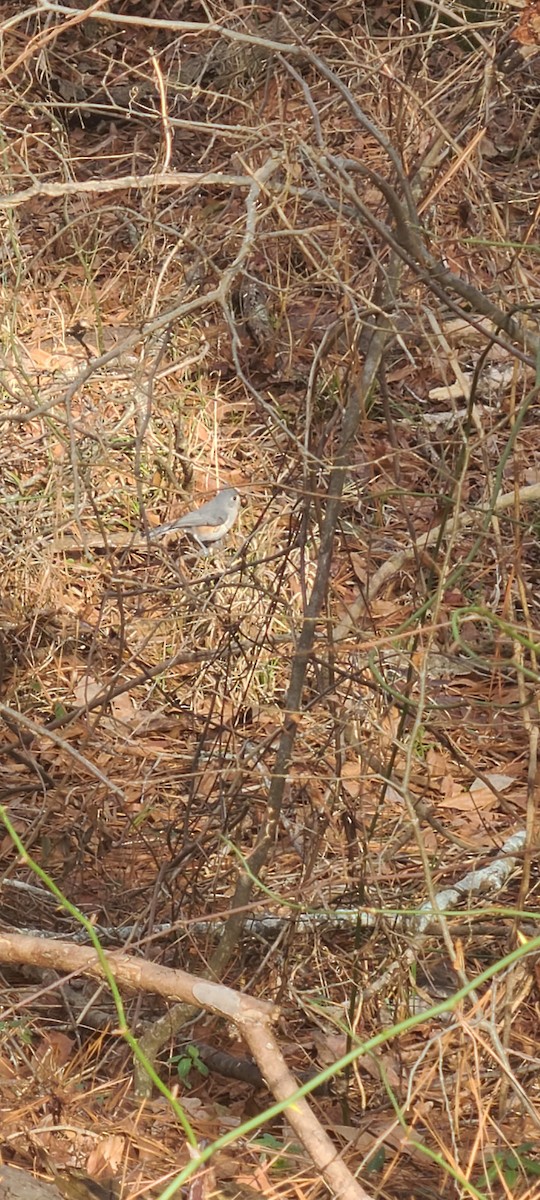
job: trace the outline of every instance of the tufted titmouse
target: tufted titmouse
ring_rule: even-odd
[[[215,497],[198,508],[187,513],[175,520],[151,530],[149,536],[151,540],[171,532],[184,531],[190,534],[199,545],[203,553],[207,553],[207,545],[221,540],[231,528],[237,518],[240,506],[240,497],[235,488],[227,488],[217,493]]]

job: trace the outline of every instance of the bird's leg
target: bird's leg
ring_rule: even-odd
[[[191,535],[198,546],[202,555],[207,557],[209,553],[209,549],[204,544],[198,536],[194,529],[190,530]]]

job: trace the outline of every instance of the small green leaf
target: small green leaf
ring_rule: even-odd
[[[380,1171],[384,1167],[385,1159],[385,1149],[382,1144],[373,1155],[368,1160],[364,1168],[367,1174],[371,1174]]]

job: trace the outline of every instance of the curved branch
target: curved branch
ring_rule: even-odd
[[[247,1043],[273,1096],[283,1104],[287,1119],[335,1196],[342,1200],[370,1200],[369,1196],[344,1164],[331,1140],[303,1097],[297,1097],[298,1085],[287,1065],[272,1029],[280,1013],[275,1005],[246,995],[221,984],[122,953],[113,952],[106,955],[107,966],[117,982],[134,989],[148,991],[210,1011],[235,1024]],[[105,976],[95,950],[65,942],[2,932],[0,936],[0,962],[22,963],[72,972],[77,971],[100,978]],[[286,1103],[294,1096],[294,1104]]]

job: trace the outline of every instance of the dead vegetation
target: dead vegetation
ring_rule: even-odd
[[[0,1119],[3,1161],[50,1176],[74,1200],[87,1193],[75,1170],[126,1198],[159,1193],[194,1159],[175,1107],[134,1063],[129,1030],[176,1097],[207,1160],[189,1187],[231,1196],[322,1196],[324,1170],[305,1129],[268,1110],[272,1099],[224,1011],[168,991],[169,1006],[122,978],[126,1030],[106,984],[91,977],[80,921],[51,891],[46,878],[93,924],[104,950],[208,979],[282,1009],[266,1083],[281,1101],[291,1081],[274,1078],[280,1053],[310,1093],[303,1112],[316,1114],[350,1176],[326,1181],[335,1194],[386,1197],[533,1197],[538,1173],[537,799],[540,438],[538,427],[539,28],[537,7],[337,4],[229,6],[213,3],[55,5],[5,5],[2,10],[2,322],[1,373],[3,561],[1,651],[2,963]],[[147,532],[229,483],[243,494],[242,514],[226,542],[202,558],[189,542],[150,543]]]

